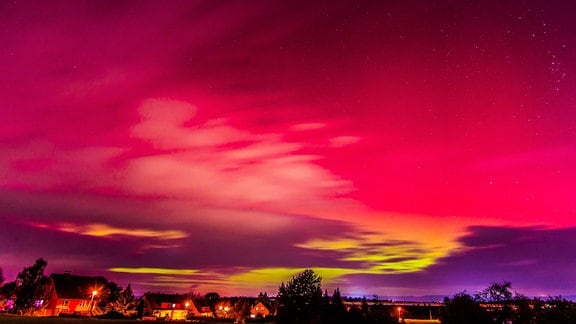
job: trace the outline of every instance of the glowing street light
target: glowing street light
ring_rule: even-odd
[[[90,314],[92,317],[93,313],[94,298],[98,293],[98,291],[97,290],[93,290],[91,295],[90,306]]]
[[[400,307],[397,308],[398,314],[398,321],[400,324],[401,320],[401,314],[402,308]]]

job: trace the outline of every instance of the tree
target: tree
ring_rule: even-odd
[[[506,281],[501,283],[493,283],[477,295],[477,298],[482,301],[493,304],[490,310],[492,314],[497,322],[503,322],[509,320],[514,316],[512,306],[512,293],[511,291],[512,287],[511,283]]]
[[[385,323],[388,324],[393,323],[397,323],[397,318],[395,317],[393,318],[391,314],[391,308],[379,302],[375,304],[370,307],[370,312],[368,320],[369,323],[377,323],[381,324]]]
[[[261,302],[265,305],[269,305],[270,304],[270,300],[266,292],[260,292],[257,298],[257,302]]]
[[[340,288],[336,288],[333,294],[330,302],[329,315],[329,323],[348,323],[347,316],[347,311],[345,306],[344,306],[342,298],[339,289]]]
[[[514,318],[513,323],[530,323],[536,316],[535,309],[534,311],[536,305],[539,301],[536,299],[530,299],[525,296],[517,294],[514,298],[514,304],[516,309]]]
[[[368,317],[369,313],[369,306],[367,300],[365,296],[363,296],[360,309],[361,309],[362,313],[364,317]]]
[[[210,292],[206,294],[205,293],[204,299],[209,306],[212,312],[214,313],[216,312],[216,308],[215,308],[217,303],[220,299],[220,295],[218,293],[214,292]]]
[[[16,298],[15,305],[19,312],[20,311],[25,312],[33,308],[35,301],[42,298],[48,279],[43,273],[48,263],[43,259],[39,257],[32,266],[24,268],[23,271],[18,274],[16,280],[16,292],[15,290]]]
[[[7,283],[8,284],[3,284],[5,279],[3,276],[2,268],[0,268],[0,311],[5,310],[6,304],[6,300],[11,298],[15,289],[15,282]]]
[[[312,269],[307,269],[292,278],[286,285],[283,282],[279,288],[278,295],[279,305],[277,322],[282,323],[293,322],[300,323],[309,323],[318,319],[321,308],[322,300],[321,277],[317,275]]]
[[[512,286],[510,282],[504,282],[500,283],[493,283],[489,285],[489,287],[482,291],[478,296],[481,300],[486,302],[495,303],[501,303],[510,301],[512,299],[512,295],[511,288]]]
[[[150,302],[150,297],[151,293],[147,292],[141,297],[140,298],[136,307],[137,312],[137,316],[138,318],[142,318],[144,316],[150,316],[152,313],[152,308]]]
[[[122,287],[118,286],[118,284],[113,281],[108,282],[106,279],[102,278],[105,282],[105,284],[102,288],[98,294],[98,307],[109,311],[110,309],[114,308],[114,305],[120,296],[120,294],[122,291]]]
[[[111,281],[107,282],[105,288],[100,292],[98,306],[102,308],[108,308],[115,304],[118,299],[121,295],[122,289],[117,283]]]
[[[9,299],[16,296],[16,290],[17,286],[16,281],[10,281],[12,282],[5,283],[0,289],[0,295],[4,297],[5,299]]]
[[[130,283],[125,289],[120,292],[116,298],[114,298],[115,293],[111,294],[113,296],[108,298],[109,300],[116,299],[107,303],[104,310],[108,313],[113,311],[126,317],[136,316],[136,312],[135,308],[137,307],[136,301],[131,288]],[[117,290],[114,286],[110,290]]]
[[[122,304],[127,306],[128,305],[134,304],[135,298],[130,284],[128,284],[128,286],[123,290],[118,299],[118,303],[119,302]]]
[[[244,319],[250,315],[250,303],[248,299],[243,297],[241,297],[235,302],[233,307],[234,309],[234,315],[237,322],[241,322]]]
[[[492,323],[492,321],[489,317],[487,312],[482,308],[477,300],[465,292],[461,292],[453,296],[453,298],[446,297],[444,301],[445,305],[442,311],[442,324],[459,324],[464,323],[477,324]]]
[[[576,319],[576,303],[569,301],[559,295],[558,297],[549,297],[545,302],[541,302],[539,306],[533,308],[538,311],[537,315],[538,323],[570,324],[574,324],[574,319]]]

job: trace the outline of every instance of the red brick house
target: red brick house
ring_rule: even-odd
[[[43,316],[56,316],[63,314],[90,315],[97,311],[96,303],[98,302],[99,296],[107,286],[108,282],[104,277],[94,277],[73,275],[68,272],[63,274],[50,274],[46,292],[46,304],[42,311],[36,312],[36,315]]]

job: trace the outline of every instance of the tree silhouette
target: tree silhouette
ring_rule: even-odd
[[[107,282],[105,288],[100,292],[98,306],[102,308],[109,308],[113,306],[116,302],[120,296],[122,289],[117,283],[111,281]]]
[[[220,300],[220,296],[218,293],[214,292],[210,292],[206,294],[205,293],[204,299],[209,306],[212,312],[215,313],[216,311],[215,307],[216,307],[217,302]]]
[[[279,288],[278,295],[279,305],[277,323],[310,323],[318,320],[321,309],[322,300],[321,277],[317,275],[312,269],[307,269],[292,278],[286,285],[283,282]]]
[[[489,285],[490,286],[477,295],[482,300],[486,302],[497,303],[501,303],[506,302],[511,300],[513,295],[511,291],[513,285],[509,282],[504,282],[500,283],[493,283]]]
[[[501,283],[492,283],[485,289],[477,295],[477,298],[484,302],[493,304],[490,310],[495,319],[499,322],[503,322],[510,319],[514,316],[512,306],[513,301],[511,289],[512,289],[512,284],[506,281]]]
[[[34,265],[25,268],[17,275],[16,282],[16,290],[15,292],[16,296],[15,305],[19,312],[26,312],[34,307],[34,302],[42,297],[48,278],[44,275],[44,271],[48,263],[44,259],[40,258],[35,261]]]
[[[360,309],[361,309],[362,314],[364,317],[368,317],[369,313],[369,306],[367,300],[365,296],[363,296]]]
[[[135,315],[129,313],[130,310],[134,310],[137,306],[136,301],[131,288],[130,283],[126,288],[119,293],[117,297],[113,297],[114,294],[110,294],[108,298],[109,302],[107,302],[105,309],[106,313],[115,312],[116,314],[120,314],[124,317],[133,316]],[[118,286],[110,288],[114,291]]]
[[[234,304],[233,309],[234,307],[234,313],[233,311],[234,316],[238,322],[239,322],[245,318],[250,315],[250,303],[248,299],[243,297],[240,297]]]
[[[569,301],[562,297],[558,296],[559,297],[549,297],[545,303],[545,307],[541,307],[539,317],[540,323],[548,323],[569,324],[573,324],[576,318],[576,303]]]
[[[118,299],[118,303],[119,302],[123,305],[129,305],[134,303],[135,299],[133,292],[131,288],[131,284],[127,284],[129,285],[123,290]]]
[[[343,302],[339,288],[335,288],[334,292],[330,301],[329,314],[328,319],[329,317],[329,323],[348,323],[347,316],[347,312],[346,308],[343,303]]]
[[[16,296],[16,289],[17,288],[16,281],[12,281],[4,284],[0,289],[0,295],[4,297],[5,299],[9,299]]]
[[[464,323],[475,324],[494,323],[489,317],[487,312],[482,308],[477,300],[465,292],[461,292],[453,296],[452,300],[447,297],[444,299],[445,306],[442,311],[442,324],[460,324]]]

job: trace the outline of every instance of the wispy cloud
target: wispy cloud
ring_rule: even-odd
[[[249,207],[282,209],[293,206],[314,204],[350,191],[351,184],[313,163],[318,157],[298,153],[303,144],[282,141],[280,134],[271,133],[263,134],[254,134],[228,126],[222,121],[211,121],[197,125],[191,124],[194,110],[192,106],[184,102],[171,100],[153,99],[144,102],[140,108],[143,120],[133,128],[133,136],[149,141],[156,147],[164,149],[177,149],[177,151],[159,152],[128,161],[124,172],[125,176],[121,185],[128,193],[166,197],[176,199],[187,199],[196,201],[201,204],[239,208]],[[163,112],[174,110],[168,114]]]
[[[152,274],[175,275],[173,274],[180,275],[189,275],[196,274],[200,271],[192,269],[180,269],[160,268],[156,268],[152,267],[148,268],[141,267],[137,268],[119,267],[114,267],[107,270],[114,272],[127,273],[136,274]]]
[[[108,224],[79,224],[56,222],[58,223],[27,222],[28,224],[34,227],[53,230],[82,235],[97,237],[120,237],[125,236],[129,237],[152,238],[162,240],[171,240],[180,239],[188,237],[188,234],[179,230],[157,230],[138,228],[124,228],[118,227]]]

